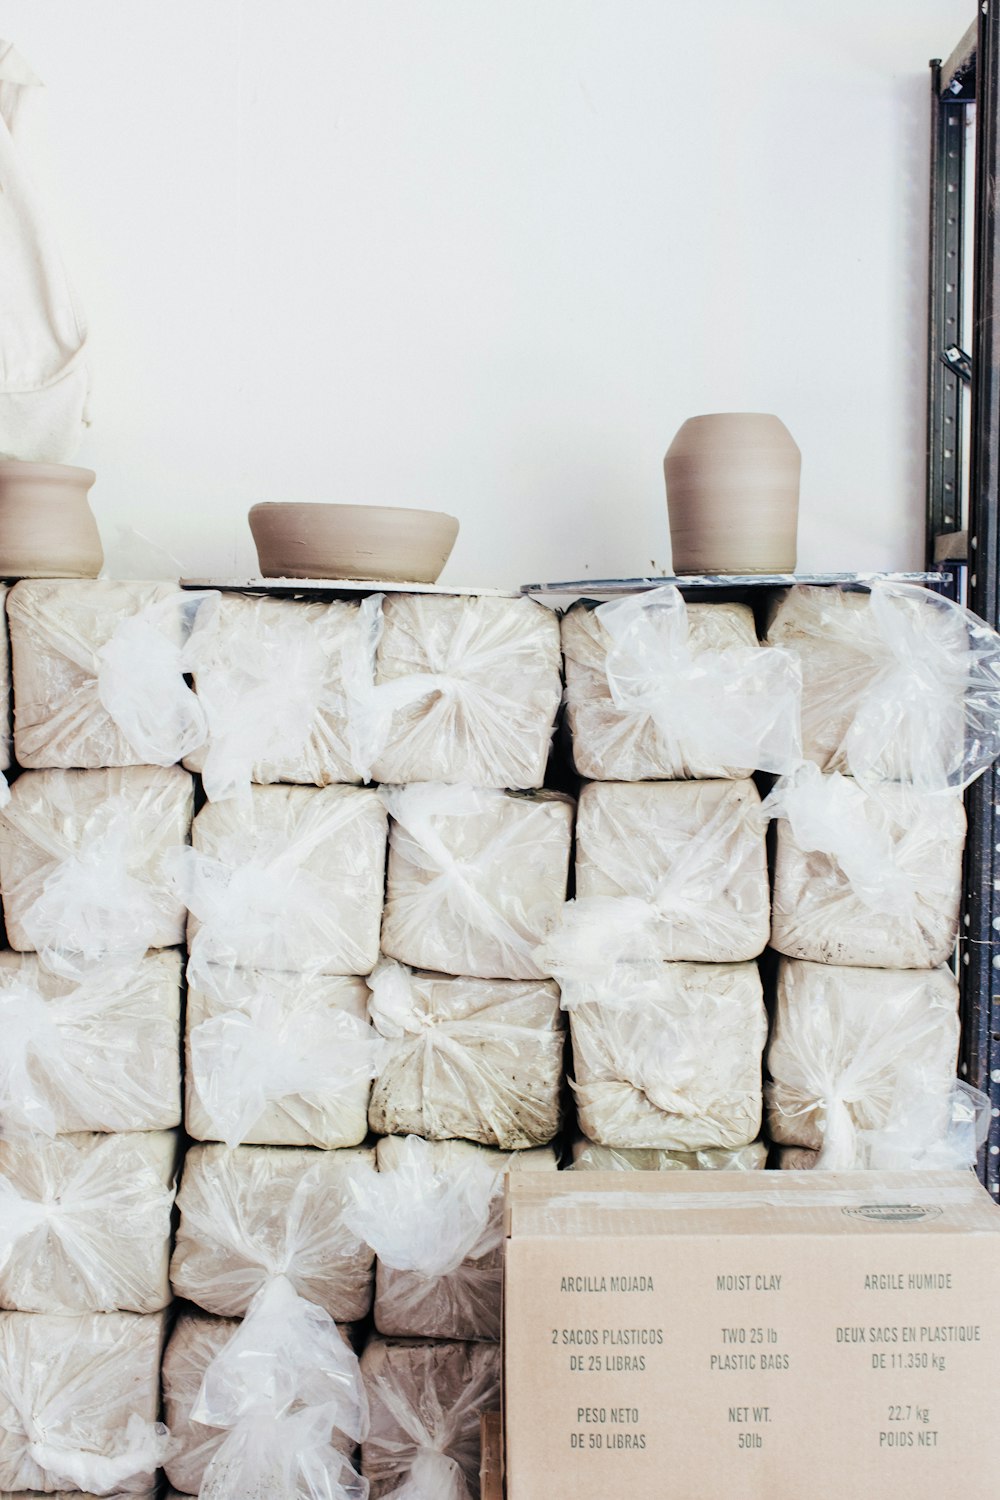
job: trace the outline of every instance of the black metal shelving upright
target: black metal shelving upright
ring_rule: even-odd
[[[950,559],[971,609],[997,629],[1000,625],[1000,336],[995,320],[1000,314],[1000,247],[998,240],[996,173],[1000,164],[1000,0],[981,0],[978,17],[947,62],[932,60],[931,226],[930,231],[927,509],[927,558]],[[994,1196],[1000,1197],[1000,773],[995,767],[974,784],[966,798],[969,820],[961,953],[964,1034],[962,1068],[969,1082],[991,1094],[994,1114],[980,1172]],[[975,107],[973,198],[971,328],[963,328],[964,285],[969,261],[964,199],[969,173],[968,121],[970,108]],[[968,465],[963,467],[964,385],[968,390]]]

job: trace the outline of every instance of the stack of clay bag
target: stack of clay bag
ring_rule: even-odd
[[[326,604],[231,596],[201,606],[186,653],[208,734],[185,763],[201,773],[206,795],[179,878],[189,914],[186,1128],[194,1138],[179,1191],[180,1224],[172,1269],[174,1290],[194,1305],[178,1322],[164,1364],[166,1411],[176,1445],[166,1471],[177,1492],[243,1497],[232,1481],[270,1472],[251,1444],[262,1427],[258,1400],[224,1401],[250,1351],[280,1359],[281,1381],[318,1363],[308,1344],[322,1323],[327,1342],[348,1351],[353,1326],[372,1312],[378,1334],[363,1355],[364,1389],[314,1435],[348,1460],[360,1439],[363,1480],[338,1479],[405,1500],[459,1500],[478,1493],[478,1413],[498,1403],[501,1177],[512,1152],[523,1164],[556,1166],[545,1145],[559,1132],[563,1036],[557,989],[532,960],[565,900],[573,804],[541,791],[561,691],[557,620],[527,599],[400,595]],[[300,1428],[311,1393],[292,1384],[284,1413],[290,1424],[271,1454],[301,1454],[290,1492],[309,1491]],[[298,1309],[306,1344],[295,1357],[277,1331],[286,1308]]]
[[[199,609],[186,655],[208,734],[185,760],[200,776],[208,800],[198,813],[177,878],[188,910],[188,995],[185,1046],[185,1124],[191,1138],[178,1193],[179,1222],[171,1269],[173,1290],[187,1304],[175,1323],[163,1364],[164,1412],[174,1444],[164,1466],[174,1492],[233,1500],[265,1494],[363,1500],[368,1488],[356,1469],[358,1448],[368,1431],[367,1401],[355,1346],[357,1324],[369,1316],[374,1256],[345,1223],[353,1179],[369,1169],[375,1153],[367,1147],[369,1094],[385,1048],[367,1019],[367,976],[378,960],[388,820],[377,790],[362,785],[349,722],[355,680],[363,684],[370,655],[367,627],[358,601],[308,602],[233,594],[205,600]]]
[[[965,821],[961,790],[993,761],[1000,746],[1000,640],[962,607],[920,588],[883,581],[866,593],[800,586],[791,590],[774,609],[767,640],[796,655],[802,668],[803,767],[778,781],[766,804],[777,825],[771,946],[780,954],[775,1013],[769,1052],[768,1121],[784,1167],[877,1168],[950,1166],[974,1161],[983,1098],[955,1082],[959,1038],[958,989],[949,963],[958,934]]]
[[[363,605],[375,650],[371,687],[356,690],[353,723],[358,768],[378,782],[389,817],[389,847],[380,961],[369,978],[369,1016],[385,1047],[368,1112],[376,1158],[353,1183],[346,1223],[375,1254],[374,1333],[361,1357],[371,1420],[360,1463],[374,1500],[468,1500],[479,1495],[479,1415],[499,1406],[503,1178],[507,1169],[556,1169],[552,1142],[560,1130],[564,1034],[557,987],[534,956],[558,920],[566,895],[574,810],[571,799],[542,790],[561,693],[559,630],[555,615],[528,599],[397,595]]]
[[[22,582],[7,597],[13,659],[16,775],[0,823],[0,883],[8,945],[0,960],[0,1493],[71,1491],[95,1495],[152,1495],[168,1439],[160,1424],[159,1366],[165,1331],[172,1208],[181,1107],[179,1037],[183,905],[172,886],[171,863],[188,840],[193,808],[193,779],[175,764],[199,732],[200,711],[176,669],[191,610],[175,588],[120,584]]]
[[[575,768],[587,779],[580,793],[576,837],[576,896],[543,952],[560,982],[572,1033],[572,1081],[583,1140],[575,1151],[576,1168],[761,1168],[762,1058],[768,1026],[757,962],[770,934],[765,818],[751,772],[786,770],[798,760],[798,672],[788,652],[759,647],[750,608],[732,604],[686,604],[678,590],[669,586],[596,607],[577,603],[561,621],[566,675],[566,718]]]

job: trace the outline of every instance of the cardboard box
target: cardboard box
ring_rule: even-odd
[[[842,1500],[845,1495],[878,1494],[881,1500],[942,1500],[957,1493],[997,1493],[997,1458],[991,1441],[1000,1364],[1000,1212],[970,1173],[814,1173],[803,1174],[510,1174],[506,1206],[505,1375],[507,1500],[603,1500],[621,1494],[676,1500]]]

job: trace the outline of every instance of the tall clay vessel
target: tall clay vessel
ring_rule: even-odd
[[[691,417],[680,427],[664,458],[674,573],[792,573],[795,567],[801,453],[790,433],[776,415],[759,413],[722,413]]]
[[[98,575],[104,562],[97,524],[86,497],[96,477],[92,470],[74,466],[7,459],[0,461],[0,578],[92,578]]]

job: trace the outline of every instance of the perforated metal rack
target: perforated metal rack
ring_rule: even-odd
[[[930,238],[927,497],[927,555],[929,562],[948,560],[960,593],[979,616],[1000,628],[1000,334],[994,318],[1000,314],[1000,256],[996,186],[1000,149],[1000,0],[981,0],[977,18],[947,61],[931,61],[931,213]],[[994,1119],[980,1172],[994,1196],[1000,1198],[1000,774],[995,767],[972,786],[966,800],[969,820],[961,956],[964,1033],[962,1067],[970,1083],[992,1094]],[[972,183],[971,236],[966,195]]]

